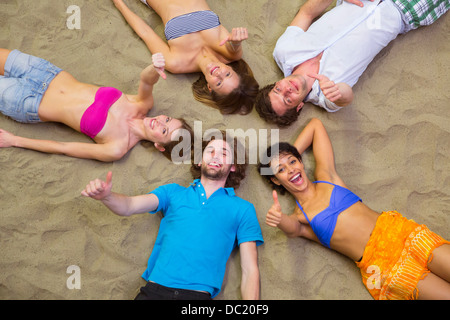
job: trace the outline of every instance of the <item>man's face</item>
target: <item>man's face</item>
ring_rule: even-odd
[[[227,142],[223,140],[219,140],[215,139],[210,142],[207,146],[203,152],[201,167],[202,176],[206,177],[212,180],[226,180],[230,171],[234,171],[235,169],[233,162],[233,154],[231,149]]]
[[[274,87],[269,94],[269,98],[271,102],[273,111],[280,116],[284,115],[288,110],[293,109],[297,109],[298,112],[303,105],[303,99],[307,96],[306,87],[306,81],[303,76],[299,75],[291,75],[275,83]]]

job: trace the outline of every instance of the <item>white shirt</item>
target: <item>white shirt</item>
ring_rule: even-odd
[[[336,83],[344,82],[352,87],[376,55],[391,41],[404,31],[404,24],[400,13],[391,0],[382,1],[378,0],[372,1],[362,0],[364,7],[360,7],[350,3],[344,2],[326,13],[322,17],[312,24],[306,32],[295,26],[289,26],[284,33],[278,40],[273,53],[274,59],[286,77],[292,74],[294,68],[304,62],[323,53],[320,63],[319,73],[326,76]],[[326,99],[321,90],[318,81],[315,81],[311,91],[304,101],[318,105],[330,112],[334,112],[342,108]]]

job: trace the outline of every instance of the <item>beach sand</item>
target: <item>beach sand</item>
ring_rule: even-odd
[[[118,217],[97,201],[83,197],[79,194],[88,182],[98,177],[104,179],[109,170],[113,171],[113,191],[131,195],[147,193],[160,185],[175,182],[187,186],[192,180],[188,165],[175,165],[150,146],[139,144],[120,161],[105,163],[12,148],[0,149],[0,299],[126,299],[133,299],[145,281],[141,278],[158,232],[161,216],[146,214],[125,218]],[[313,116],[321,119],[328,131],[334,147],[337,171],[349,187],[370,207],[377,211],[396,210],[450,240],[450,131],[449,88],[450,18],[448,14],[432,25],[400,36],[377,56],[354,87],[355,97],[352,105],[336,113],[328,113],[313,105],[306,104],[297,123],[279,131],[280,140],[292,142]],[[48,60],[69,72],[82,82],[116,87],[126,93],[136,93],[141,70],[151,63],[151,53],[126,23],[111,1],[56,0],[30,1],[8,0],[0,3],[0,47],[19,50]],[[354,262],[337,253],[305,239],[288,239],[281,231],[265,225],[265,216],[272,203],[270,187],[260,178],[255,165],[249,165],[246,179],[236,193],[255,205],[265,242],[258,250],[261,279],[261,298],[269,300],[372,299],[364,286]],[[244,43],[244,59],[250,64],[261,87],[283,77],[272,57],[274,45],[303,2],[259,0],[255,1],[234,0],[208,2],[227,28],[247,26],[250,38]],[[154,90],[156,105],[149,115],[168,114],[174,117],[183,117],[190,123],[201,119],[203,131],[210,128],[244,130],[277,129],[259,118],[255,110],[247,116],[233,115],[223,116],[216,110],[201,104],[192,97],[191,84],[199,75],[168,75],[167,80],[160,80]],[[0,128],[21,136],[64,141],[90,142],[88,138],[61,124],[21,124],[0,115]],[[239,252],[234,250],[229,260],[222,290],[216,299],[240,299],[241,270]],[[129,7],[148,22],[162,36],[164,25],[155,13],[137,0],[126,0]],[[65,23],[72,14],[65,11],[71,4],[81,7],[81,29],[70,30]],[[66,282],[72,274],[67,269],[78,265],[81,276],[81,289],[69,289]],[[294,199],[289,196],[279,196],[283,211],[288,214],[294,210]],[[310,175],[315,165],[309,149],[303,156]],[[250,152],[264,151],[252,146]]]

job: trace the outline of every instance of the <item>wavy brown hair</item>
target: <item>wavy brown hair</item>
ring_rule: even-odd
[[[195,100],[217,109],[223,114],[239,114],[244,115],[249,113],[252,111],[255,99],[259,91],[259,85],[253,75],[252,71],[246,62],[242,59],[227,64],[238,74],[240,79],[239,86],[229,94],[224,96],[209,90],[205,76],[201,74],[198,80],[192,84],[192,89]]]
[[[269,93],[271,92],[275,85],[276,84],[270,84],[261,89],[258,94],[256,98],[255,104],[255,108],[261,118],[267,122],[275,124],[281,127],[286,127],[290,125],[297,120],[302,109],[302,107],[298,112],[295,108],[287,111],[281,117],[272,109],[272,105],[269,97]]]
[[[201,154],[195,154],[195,151],[201,151],[199,150],[193,150],[192,155],[192,162],[190,171],[194,179],[199,179],[201,176],[201,168],[198,164],[197,159],[202,159],[202,156],[205,149],[210,142],[216,139],[220,139],[228,142],[233,150],[233,164],[235,167],[235,171],[230,171],[225,186],[227,189],[228,187],[236,189],[240,186],[241,181],[245,178],[248,161],[248,156],[243,146],[237,137],[233,137],[224,131],[215,130],[209,136],[202,138],[202,145]],[[232,140],[233,145],[230,144]]]

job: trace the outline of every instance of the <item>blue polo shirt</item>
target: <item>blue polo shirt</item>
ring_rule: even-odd
[[[142,276],[145,280],[154,282],[167,287],[206,291],[210,293],[213,298],[220,292],[228,258],[234,248],[244,242],[255,241],[258,246],[264,242],[253,204],[236,196],[233,188],[220,188],[207,199],[205,190],[198,178],[188,187],[184,187],[177,184],[169,184],[160,187],[151,192],[158,197],[159,205],[157,209],[151,213],[162,211],[163,215],[155,244],[148,262],[148,266]]]

